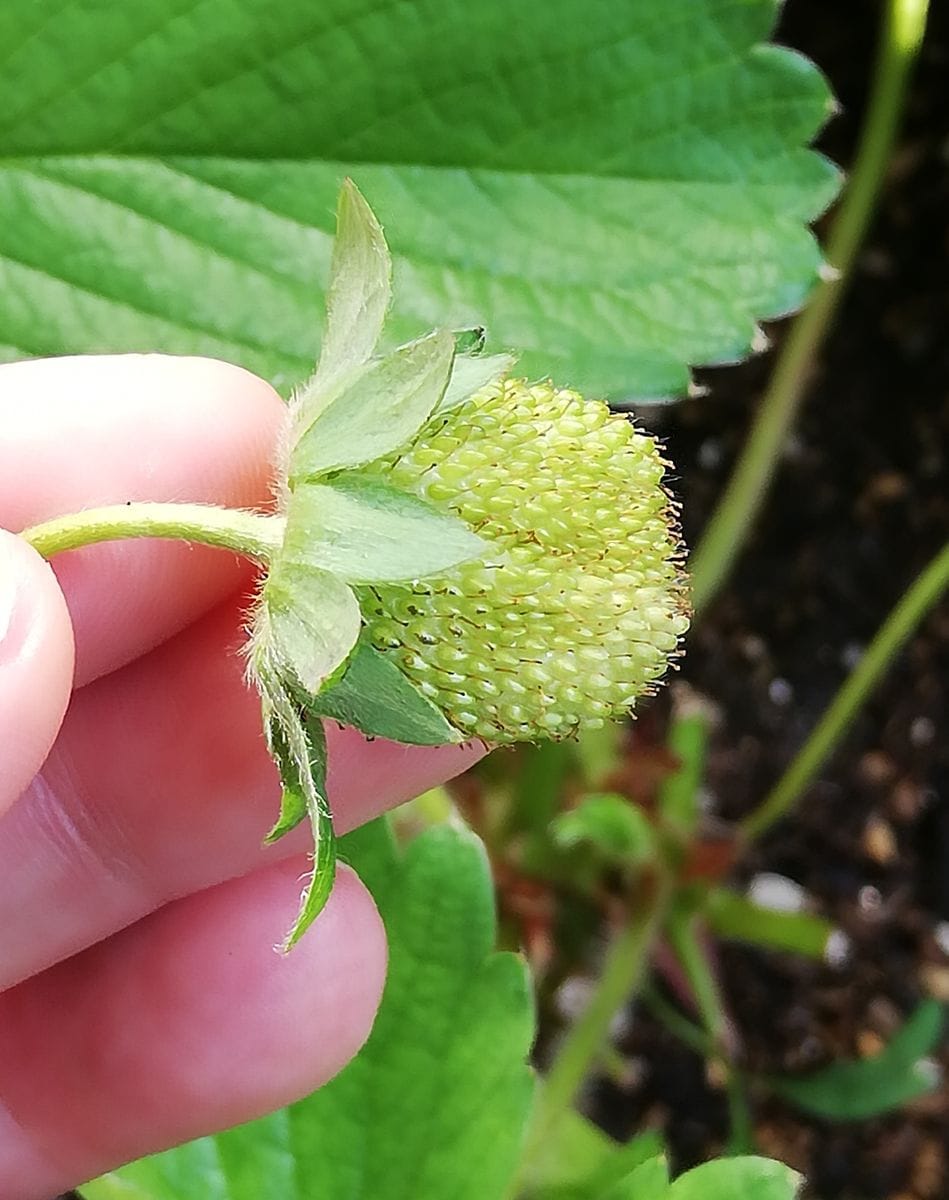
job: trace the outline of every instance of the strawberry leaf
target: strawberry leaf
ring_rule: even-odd
[[[795,1200],[802,1178],[789,1167],[775,1161],[752,1156],[716,1159],[696,1167],[677,1178],[670,1187],[668,1200],[733,1200],[737,1197],[747,1197],[751,1200]]]
[[[151,0],[149,4],[43,6],[32,0],[6,0],[0,8],[0,44],[7,61],[0,82],[0,354],[7,357],[92,351],[154,350],[206,354],[240,363],[288,389],[312,370],[314,336],[323,326],[323,300],[313,283],[327,278],[334,207],[341,179],[352,173],[388,226],[399,293],[390,332],[395,343],[440,323],[457,328],[485,323],[496,348],[520,347],[527,377],[554,376],[590,395],[671,397],[686,390],[689,365],[742,358],[753,345],[756,321],[798,307],[816,280],[821,257],[807,227],[838,189],[834,171],[806,146],[833,109],[827,86],[814,66],[789,50],[765,45],[780,7],[774,0],[683,0],[662,9],[651,0],[521,0],[514,22],[510,0],[419,6],[297,0]]]
[[[282,787],[279,817],[265,838],[266,845],[275,842],[303,822],[308,816],[307,800],[299,765],[294,759],[289,745],[275,714],[265,712],[265,734],[267,745],[280,773]]]
[[[485,853],[472,834],[448,826],[429,831],[401,852],[382,821],[343,840],[342,851],[371,889],[385,924],[390,948],[389,972],[382,1002],[370,1039],[354,1061],[319,1092],[271,1116],[123,1167],[81,1188],[84,1200],[220,1200],[344,1198],[356,1200],[502,1200],[509,1195],[535,1087],[526,1060],[533,1032],[531,992],[524,964],[512,954],[494,952],[496,928],[491,880]]]
[[[778,950],[820,959],[827,954],[828,945],[835,932],[835,926],[826,919],[808,912],[785,912],[766,908],[727,888],[711,888],[704,898],[703,907],[710,929],[719,936],[747,942]]]

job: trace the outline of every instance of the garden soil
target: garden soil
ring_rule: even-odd
[[[898,598],[949,534],[949,3],[936,2],[883,197],[833,331],[819,355],[796,430],[789,439],[762,518],[727,587],[694,632],[680,678],[711,706],[715,719],[706,798],[713,812],[729,820],[749,811],[774,783]],[[851,940],[852,958],[837,969],[730,945],[718,957],[741,1060],[752,1073],[800,1072],[829,1062],[875,1054],[923,996],[949,1001],[949,959],[944,942],[949,923],[949,604],[943,602],[920,628],[791,819],[775,828],[739,867],[738,880],[771,871],[796,881]],[[949,1195],[949,1085],[892,1116],[845,1125],[813,1120],[766,1096],[753,1101],[758,1148],[806,1172],[811,1195],[827,1200],[941,1200]],[[590,1111],[609,1132],[624,1137],[647,1124],[665,1128],[680,1169],[721,1150],[727,1131],[727,1103],[702,1061],[638,1010],[620,1047],[629,1069],[625,1083],[601,1081],[590,1098]],[[694,546],[739,450],[785,332],[781,325],[769,327],[773,350],[739,367],[703,371],[707,395],[671,408],[641,414],[662,435],[675,466],[687,542]],[[852,162],[869,83],[882,5],[860,1],[788,0],[777,37],[818,62],[843,106],[817,145],[844,167]],[[651,724],[647,717],[631,751],[640,754]],[[949,1080],[949,1052],[939,1056]]]

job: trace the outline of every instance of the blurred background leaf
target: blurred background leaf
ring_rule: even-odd
[[[717,1160],[699,1165],[681,1176],[671,1185],[668,1200],[734,1200],[738,1197],[748,1197],[754,1200],[794,1200],[798,1193],[801,1177],[788,1167],[780,1163],[752,1156],[744,1156]]]
[[[609,861],[622,865],[632,866],[653,858],[657,852],[656,836],[650,821],[642,811],[623,796],[609,793],[583,795],[577,806],[560,814],[552,823],[551,832],[556,843],[563,847],[586,844],[595,848]]]
[[[526,1060],[533,1032],[532,1002],[524,964],[511,953],[492,953],[496,935],[493,894],[485,855],[476,837],[453,827],[438,826],[414,840],[403,856],[396,850],[386,823],[380,820],[341,841],[341,850],[370,888],[386,924],[390,947],[390,967],[382,1006],[367,1046],[343,1072],[319,1092],[264,1119],[129,1165],[82,1188],[86,1200],[257,1200],[265,1196],[302,1200],[313,1196],[374,1200],[498,1200],[506,1194],[518,1160],[535,1087]]]
[[[709,889],[704,899],[703,909],[710,929],[720,937],[742,941],[772,949],[820,959],[827,955],[829,943],[836,931],[832,922],[815,914],[804,912],[784,912],[761,906],[727,887]]]
[[[641,1167],[668,1180],[668,1172],[662,1138],[655,1132],[644,1133],[623,1144],[613,1141],[578,1113],[572,1111],[560,1125],[557,1137],[547,1139],[540,1155],[525,1176],[523,1192],[518,1191],[519,1200],[598,1200],[615,1186],[623,1183]]]
[[[921,1002],[897,1033],[880,1053],[861,1060],[834,1063],[823,1069],[800,1078],[786,1077],[769,1079],[769,1084],[777,1094],[808,1112],[834,1120],[863,1120],[897,1108],[934,1090],[940,1082],[938,1067],[925,1061],[925,1057],[935,1049],[941,1037],[944,1024],[944,1009],[936,1000]]]

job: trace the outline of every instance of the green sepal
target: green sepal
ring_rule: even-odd
[[[289,786],[285,783],[282,789],[278,819],[265,836],[263,840],[265,845],[270,845],[278,841],[302,823],[308,814],[303,793],[295,786]]]
[[[482,325],[453,330],[455,345],[456,355],[477,356],[481,354],[484,348],[486,339],[486,330]]]
[[[335,387],[332,395],[313,420],[297,418],[294,444],[290,453],[288,473],[290,487],[335,471],[362,466],[401,448],[425,424],[445,392],[451,372],[454,353],[454,339],[449,331],[435,331],[347,374]]]
[[[317,372],[318,377],[342,373],[368,360],[373,353],[382,331],[391,296],[391,259],[382,229],[372,210],[352,180],[347,178],[341,187],[337,209],[337,221],[326,306],[326,325]]]
[[[326,322],[319,361],[312,377],[295,392],[291,402],[294,429],[307,429],[337,395],[342,382],[365,366],[372,355],[381,334],[391,297],[391,259],[382,230],[372,211],[352,181],[347,178],[341,188],[337,209],[337,227],[334,241],[326,303]]]
[[[291,752],[275,714],[264,717],[266,741],[271,755],[280,770],[282,787],[279,817],[264,839],[266,845],[274,843],[299,825],[308,815],[306,795],[295,770],[289,768]]]
[[[259,648],[257,657],[265,657],[281,676],[288,674],[306,694],[315,694],[346,659],[357,641],[361,619],[357,598],[349,586],[330,572],[287,560],[281,555],[274,563],[263,589],[261,600],[263,619],[258,618],[254,636]]]
[[[439,510],[426,501],[374,478],[352,474],[337,476],[329,483],[303,483],[290,495],[281,561],[329,572],[348,583],[406,582],[435,574],[472,559],[487,556],[492,549],[459,518]]]
[[[326,788],[327,752],[325,733],[322,723],[317,716],[300,708],[278,677],[265,668],[260,680],[264,726],[271,752],[275,759],[283,786],[280,817],[266,839],[273,842],[300,822],[297,817],[301,804],[310,820],[314,843],[312,872],[302,895],[298,915],[279,950],[284,953],[291,949],[311,925],[325,905],[333,886],[337,853]]]
[[[281,953],[288,953],[308,930],[327,904],[335,879],[337,859],[337,842],[329,810],[321,807],[310,813],[314,842],[313,867],[301,897],[300,907],[294,923],[283,942],[278,948]]]
[[[437,417],[460,407],[474,394],[509,372],[517,360],[515,355],[505,353],[485,356],[457,353],[453,363],[451,376],[447,387],[435,411]]]
[[[310,701],[310,711],[358,729],[369,736],[380,736],[403,744],[434,745],[458,743],[464,740],[464,735],[448,722],[442,712],[415,687],[392,660],[372,647],[363,633],[340,679]]]

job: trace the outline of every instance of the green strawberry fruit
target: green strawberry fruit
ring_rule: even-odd
[[[686,593],[674,507],[662,485],[665,466],[654,439],[638,431],[628,419],[569,390],[504,378],[486,386],[444,417],[433,419],[407,448],[363,471],[459,517],[489,545],[486,556],[422,580],[361,589],[361,608],[373,646],[385,653],[461,732],[494,743],[564,737],[624,715],[662,676],[688,625]]]

